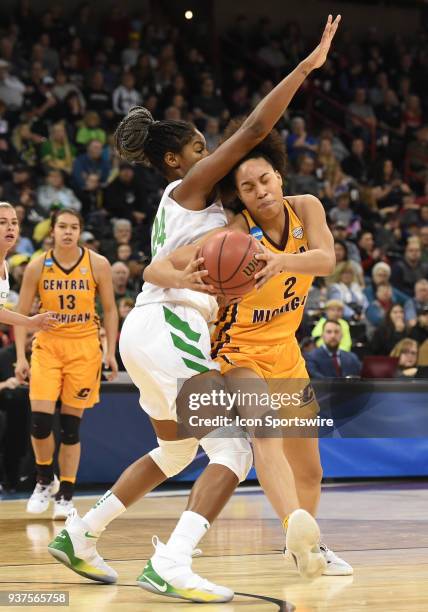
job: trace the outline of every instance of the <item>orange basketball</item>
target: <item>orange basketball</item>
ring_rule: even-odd
[[[232,297],[242,296],[252,290],[255,284],[254,276],[266,263],[255,258],[256,254],[262,252],[262,247],[251,235],[236,231],[225,231],[214,235],[204,244],[201,250],[201,256],[205,258],[203,266],[210,274],[204,278],[204,282],[213,286],[218,293]]]

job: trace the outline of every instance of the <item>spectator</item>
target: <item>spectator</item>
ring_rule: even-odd
[[[341,351],[350,351],[352,346],[352,341],[349,323],[343,318],[344,308],[344,304],[339,300],[328,300],[325,306],[325,316],[322,316],[316,324],[312,331],[311,336],[316,339],[317,346],[322,346],[323,342],[322,335],[323,327],[326,320],[335,321],[339,323],[342,333],[340,344]]]
[[[129,33],[129,42],[127,47],[122,51],[121,58],[121,62],[124,69],[128,70],[136,65],[141,51],[140,33],[135,31]]]
[[[372,132],[376,127],[376,117],[373,108],[366,100],[366,90],[359,86],[355,91],[353,102],[348,107],[349,112],[352,113],[348,123],[348,128],[357,136],[362,136],[365,141],[368,142],[372,136]]]
[[[216,93],[213,78],[207,77],[202,82],[200,95],[196,96],[193,101],[193,111],[197,124],[200,128],[205,129],[207,120],[210,117],[217,117],[223,121],[227,121],[229,114],[226,108],[223,100],[220,94]]]
[[[128,288],[128,282],[130,274],[129,268],[122,262],[116,262],[112,264],[112,273],[113,285],[116,302],[121,298],[128,297],[134,297]]]
[[[38,148],[45,140],[45,138],[39,134],[31,131],[31,123],[25,122],[17,125],[13,131],[12,140],[13,145],[21,163],[35,168],[38,164],[39,158]]]
[[[421,345],[428,340],[428,303],[418,307],[416,314],[417,314],[417,321],[415,326],[410,330],[409,337],[415,340],[420,345]]]
[[[356,180],[359,184],[367,184],[369,177],[370,167],[366,152],[366,146],[363,138],[357,138],[352,139],[351,150],[351,154],[342,161],[342,167],[344,172]]]
[[[422,278],[416,282],[414,286],[414,297],[406,300],[404,307],[404,310],[406,323],[410,328],[417,324],[417,311],[423,309],[428,306],[428,281],[426,278]]]
[[[348,248],[346,242],[336,239],[334,243],[335,252],[336,258],[336,265],[345,262],[349,262],[354,269],[356,275],[360,284],[364,284],[363,272],[361,266],[355,261],[349,259]]]
[[[17,77],[10,75],[8,71],[9,64],[6,60],[0,59],[0,98],[5,104],[8,110],[14,112],[20,111],[23,105],[24,98],[25,86]]]
[[[393,293],[391,285],[388,283],[378,283],[375,290],[375,299],[370,301],[365,313],[366,320],[374,327],[377,327],[384,319],[386,314],[391,308],[394,303],[393,298]]]
[[[365,293],[369,302],[371,302],[375,299],[377,286],[381,284],[387,284],[391,286],[392,296],[392,300],[394,304],[397,303],[403,306],[408,298],[405,294],[396,289],[390,284],[391,268],[386,262],[378,262],[372,269],[371,280],[366,283]]]
[[[404,338],[393,348],[390,354],[393,357],[398,358],[397,370],[395,376],[399,378],[407,377],[412,378],[426,378],[428,374],[428,368],[418,366],[418,345],[416,341],[410,338]]]
[[[354,268],[350,262],[344,262],[336,266],[336,272],[330,277],[331,283],[329,287],[328,294],[329,299],[341,300],[344,304],[344,318],[348,320],[353,319],[355,322],[361,319],[367,307],[368,303],[367,299],[363,291],[363,287],[358,280]]]
[[[421,102],[419,96],[415,95],[411,95],[406,98],[405,107],[403,113],[403,125],[407,135],[412,135],[422,126],[423,120]]]
[[[110,218],[122,218],[131,220],[138,225],[144,222],[146,218],[146,200],[144,192],[138,180],[136,179],[133,166],[123,161],[119,167],[119,174],[108,186],[105,191],[104,207]]]
[[[397,261],[393,264],[392,269],[391,282],[393,286],[409,296],[413,296],[415,283],[419,280],[428,278],[428,264],[421,261],[421,250],[419,240],[415,238],[408,240],[405,250],[403,260]]]
[[[322,196],[322,189],[320,183],[317,179],[315,173],[315,162],[313,158],[307,155],[304,155],[298,159],[298,169],[297,174],[291,175],[289,179],[289,192],[292,196],[294,194],[309,193],[317,197]]]
[[[386,313],[383,321],[378,328],[375,329],[370,345],[371,353],[374,355],[388,355],[395,345],[401,340],[406,337],[407,333],[404,317],[404,310],[402,306],[395,304],[390,308],[389,312]]]
[[[421,250],[421,261],[424,263],[428,263],[428,225],[426,225],[422,227],[421,226],[419,235]],[[424,207],[427,211],[428,211],[428,207]]]
[[[131,246],[132,253],[138,251],[136,243],[132,238],[132,225],[129,219],[121,218],[113,221],[113,240],[105,240],[102,244],[102,251],[109,260],[111,262],[115,262],[117,255],[117,250],[120,245],[126,244]]]
[[[345,224],[339,221],[333,225],[332,230],[333,236],[336,241],[343,242],[346,247],[349,259],[356,262],[356,263],[360,264],[361,260],[360,251],[355,243],[347,239],[348,232],[347,227]]]
[[[117,116],[120,118],[127,114],[131,107],[141,105],[142,101],[141,95],[135,88],[135,76],[130,72],[125,72],[122,77],[121,81],[121,85],[116,88],[113,92],[113,109]]]
[[[92,75],[88,88],[84,90],[84,94],[86,101],[88,110],[96,112],[100,115],[103,120],[109,122],[115,117],[112,108],[112,97],[108,90],[105,88],[103,72],[96,70]]]
[[[96,111],[88,111],[85,115],[83,121],[76,134],[76,143],[85,147],[91,140],[97,140],[104,145],[106,144],[107,138],[105,130],[100,127],[100,117]]]
[[[103,157],[103,146],[101,142],[97,140],[92,140],[87,146],[86,153],[81,154],[75,159],[73,167],[72,176],[73,182],[77,189],[84,189],[86,178],[89,174],[98,174],[99,177],[102,184],[106,182],[109,176],[111,168],[111,162]]]
[[[206,122],[204,134],[207,149],[210,153],[215,150],[219,144],[221,139],[220,130],[220,126],[218,118],[214,117],[208,117]]]
[[[76,154],[76,149],[69,141],[65,126],[63,122],[58,122],[50,128],[50,138],[44,142],[41,147],[41,162],[49,169],[53,169],[62,170],[70,174],[72,170],[74,161]]]
[[[381,261],[385,258],[380,248],[375,247],[375,241],[371,232],[363,231],[359,234],[358,241],[358,246],[360,253],[361,263],[363,270],[366,275],[369,275],[375,264]]]
[[[46,179],[45,184],[39,187],[37,193],[37,198],[38,204],[46,216],[48,216],[53,206],[64,208],[68,208],[73,210],[80,211],[81,207],[81,203],[72,190],[65,186],[64,176],[61,170],[52,169],[48,173]]]
[[[349,191],[345,191],[335,196],[335,205],[329,212],[329,217],[333,223],[339,223],[344,224],[347,228],[351,225],[351,221],[354,219],[354,214],[350,206],[351,203]]]
[[[329,184],[333,183],[336,172],[336,169],[339,163],[333,151],[331,138],[323,135],[320,139],[318,149],[316,161],[317,161],[317,175],[321,170],[321,175],[319,178],[326,180]]]
[[[396,170],[391,159],[385,159],[382,163],[381,168],[374,180],[374,185],[372,193],[377,205],[380,214],[383,216],[390,213],[396,213],[400,208],[403,202],[403,197],[407,194],[411,193],[410,187],[403,182],[399,174]]]
[[[342,351],[339,347],[342,336],[342,331],[340,325],[337,321],[326,320],[323,326],[322,338],[324,344],[307,354],[305,358],[309,376],[314,379],[331,378],[359,377],[361,370],[361,364],[357,356],[351,352]]]
[[[305,121],[302,117],[295,117],[291,122],[291,132],[287,139],[287,150],[290,161],[296,162],[299,157],[302,156],[313,158],[315,157],[317,150],[317,146],[316,139],[307,133]]]

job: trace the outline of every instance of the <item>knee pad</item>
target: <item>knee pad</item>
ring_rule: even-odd
[[[219,438],[207,436],[199,442],[209,458],[211,463],[223,465],[236,474],[239,482],[243,482],[246,478],[252,466],[253,460],[253,456],[251,446],[247,439],[238,437],[234,438]]]
[[[31,413],[31,434],[34,438],[39,439],[44,439],[48,437],[52,431],[53,421],[54,415],[47,413],[35,411]]]
[[[65,414],[60,413],[60,423],[61,427],[60,434],[60,440],[62,444],[71,445],[79,443],[79,430],[80,426],[81,418],[73,415]]]
[[[199,444],[198,440],[194,438],[190,438],[174,441],[166,441],[158,438],[158,447],[150,451],[149,455],[163,473],[169,478],[179,473],[192,462],[196,455]]]

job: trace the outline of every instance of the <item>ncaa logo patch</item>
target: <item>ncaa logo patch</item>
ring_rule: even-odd
[[[260,227],[254,226],[256,227],[251,228],[250,233],[256,240],[261,240],[263,237],[263,232]]]
[[[304,227],[296,227],[292,232],[293,237],[297,239],[299,239],[303,238],[304,233],[303,228]]]
[[[47,258],[44,263],[45,267],[52,267],[53,265],[53,260],[51,258]]]
[[[81,274],[83,275],[87,274],[88,270],[86,267],[81,267],[80,270]]]

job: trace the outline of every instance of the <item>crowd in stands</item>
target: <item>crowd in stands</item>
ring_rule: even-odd
[[[21,226],[21,237],[9,261],[12,282],[11,307],[15,304],[27,261],[51,247],[49,215],[57,206],[81,211],[86,224],[81,243],[105,255],[113,266],[114,287],[122,322],[140,289],[143,268],[150,259],[150,227],[165,183],[152,169],[122,163],[114,152],[113,135],[116,125],[133,105],[144,104],[156,118],[192,120],[204,134],[210,151],[215,148],[229,119],[249,112],[305,54],[315,39],[295,22],[281,23],[265,18],[253,23],[239,15],[221,38],[218,57],[210,55],[197,36],[183,36],[177,24],[152,22],[147,14],[129,14],[121,3],[115,2],[104,15],[95,14],[91,2],[84,3],[65,19],[62,3],[54,3],[42,13],[35,13],[29,0],[21,0],[15,11],[3,16],[0,25],[0,199],[15,204]],[[304,320],[299,335],[305,347],[325,344],[325,334],[339,340],[340,350],[365,355],[390,355],[401,341],[405,350],[420,351],[428,338],[428,111],[425,91],[428,74],[428,34],[422,27],[409,41],[398,33],[389,39],[372,27],[363,38],[354,36],[345,24],[324,67],[303,87],[278,125],[288,151],[287,194],[310,193],[322,199],[335,241],[337,268],[330,277],[316,280],[308,300]],[[10,343],[9,331],[4,329],[0,340],[3,345]]]

